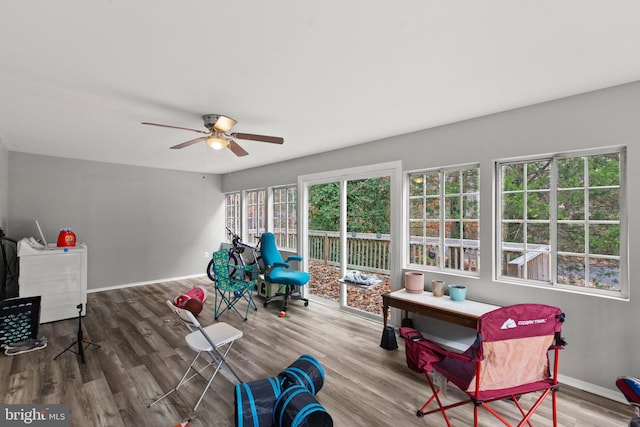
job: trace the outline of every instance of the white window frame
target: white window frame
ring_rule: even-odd
[[[404,249],[405,247],[405,262],[406,268],[428,271],[434,271],[462,276],[479,277],[480,273],[480,170],[480,163],[467,164],[415,170],[407,172],[404,180],[405,184],[406,212],[405,218],[406,224]],[[428,195],[416,196],[411,196],[411,181],[413,175],[439,173],[439,190],[437,196],[439,203],[439,215],[437,219],[439,226],[439,231],[437,239],[438,252],[435,256],[436,264],[432,265],[412,263],[410,258],[411,244],[411,223],[416,221],[411,219],[411,203],[413,199],[422,198],[425,202]],[[478,178],[477,187],[473,193],[463,193],[461,188],[457,194],[462,201],[465,194],[475,195],[478,204],[477,209],[477,219],[463,218],[464,204],[460,205],[461,218],[453,219],[445,217],[446,197],[454,194],[445,194],[445,173],[459,172],[467,170],[476,170]],[[462,249],[458,268],[451,268],[446,265],[445,249],[448,247],[446,233],[447,223],[456,222],[472,222],[477,223],[478,238],[472,240],[464,238],[464,234],[457,240],[461,244],[451,245]],[[464,260],[467,250],[470,256],[475,253],[475,270],[464,269]],[[419,220],[424,222],[426,218]]]
[[[266,231],[266,225],[267,191],[264,187],[256,189],[246,190],[242,192],[243,217],[244,234],[240,234],[244,242],[251,245],[257,245],[260,235]],[[254,203],[250,203],[249,199],[251,194],[255,194],[255,210],[252,209]],[[255,218],[249,218],[250,212],[255,212]]]
[[[276,242],[279,248],[288,250],[295,251],[297,247],[297,233],[298,227],[297,216],[297,184],[284,186],[275,186],[270,188],[271,195],[269,204],[270,210],[270,229],[276,236]],[[282,203],[276,203],[275,193],[278,191],[285,191],[284,202],[284,218],[280,219],[284,222],[284,230],[280,230],[276,229],[276,212],[280,213],[276,206]],[[290,228],[291,214],[296,215],[293,219],[296,223]],[[295,198],[291,201],[290,196],[290,190],[295,190]],[[280,233],[284,234],[286,240],[278,239]],[[293,211],[289,208],[293,206]]]
[[[242,196],[240,191],[225,193],[225,230],[224,234],[226,242],[230,242],[230,236],[227,230],[227,227],[239,235],[242,235]],[[229,206],[230,197],[235,197],[233,208]],[[230,214],[230,210],[234,211]]]
[[[495,191],[495,251],[494,276],[496,281],[546,288],[583,294],[629,300],[628,241],[627,186],[627,165],[626,146],[616,146],[554,154],[550,154],[511,159],[503,159],[495,161],[494,175]],[[619,255],[610,257],[619,261],[619,269],[620,291],[587,287],[558,283],[558,267],[557,263],[558,253],[566,255],[574,255],[571,253],[558,251],[557,228],[559,223],[568,223],[572,221],[560,221],[557,214],[558,198],[558,183],[557,164],[559,160],[581,157],[587,157],[616,153],[620,155],[620,180],[618,189],[619,193],[619,218],[620,232],[620,242]],[[549,217],[549,280],[538,280],[502,275],[502,253],[504,249],[502,233],[502,178],[501,171],[503,166],[511,164],[539,162],[546,160],[550,161],[550,193],[549,202],[550,206]],[[589,254],[588,232],[585,232],[585,249],[576,256],[583,256],[587,259],[594,258],[602,258],[606,256]],[[572,222],[588,225],[597,222],[589,219],[588,208],[588,196],[585,196],[585,210],[584,219]],[[585,165],[584,178],[586,182],[584,188],[585,194],[594,187],[589,186],[588,169]],[[532,248],[533,252],[540,252],[540,248]],[[522,249],[526,260],[527,251]],[[585,269],[588,275],[588,261]],[[524,239],[526,249],[526,235]],[[523,221],[529,221],[525,217]]]

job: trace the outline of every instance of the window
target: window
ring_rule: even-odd
[[[262,190],[253,190],[245,192],[247,229],[247,243],[255,245],[258,241],[261,234],[265,232],[265,196],[266,192],[263,188]]]
[[[241,222],[241,212],[240,208],[241,204],[241,194],[237,192],[226,194],[225,201],[225,224],[227,228],[240,235],[241,234],[241,230],[240,226]],[[227,233],[225,231],[225,236],[229,237]]]
[[[281,248],[295,250],[297,246],[297,186],[273,188],[273,232],[275,236],[277,246]]]
[[[627,296],[626,275],[620,273],[626,269],[626,255],[623,250],[626,227],[624,209],[626,149],[622,148],[550,156],[518,161],[497,162],[498,206],[498,243],[498,277],[524,283],[548,285],[590,293],[620,296]]]
[[[408,262],[410,266],[441,270],[449,270],[479,275],[479,167],[475,165],[470,167],[460,168],[445,168],[408,173],[409,217]]]

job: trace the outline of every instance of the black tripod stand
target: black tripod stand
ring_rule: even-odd
[[[70,351],[80,356],[83,364],[85,363],[84,352],[85,349],[92,345],[97,347],[101,347],[99,345],[83,339],[82,322],[82,313],[83,305],[82,303],[75,306],[79,309],[78,316],[78,325],[77,340],[71,344],[64,350],[53,358],[55,360],[67,351]],[[72,347],[77,344],[78,348],[77,352],[72,349]],[[84,344],[87,344],[85,348]]]

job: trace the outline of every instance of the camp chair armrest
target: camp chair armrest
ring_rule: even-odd
[[[234,269],[239,270],[246,271],[250,272],[256,270],[256,264],[244,265],[245,266],[241,265],[230,264]]]
[[[249,289],[253,289],[254,281],[233,280],[232,287],[233,290],[237,290],[240,291]]]
[[[471,357],[465,354],[446,350],[438,345],[428,340],[423,340],[422,343],[432,351],[437,354],[444,357],[453,358],[465,362],[477,362],[483,359],[476,357]]]
[[[288,268],[291,266],[288,263],[284,262],[274,262],[272,267],[281,267]]]
[[[301,261],[304,259],[300,256],[296,255],[291,255],[287,257],[286,262],[289,263],[291,261]]]
[[[446,350],[439,346],[435,344],[433,347],[429,346],[433,351],[441,356],[448,357],[466,362],[477,362],[483,359],[482,358],[476,357],[472,357],[466,354],[453,351]]]
[[[464,354],[453,352],[445,352],[447,353],[442,353],[447,356],[445,357],[454,358],[464,362],[479,362],[483,360],[485,358],[481,357],[470,357]]]

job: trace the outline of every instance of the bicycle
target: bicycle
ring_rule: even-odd
[[[256,265],[256,271],[259,276],[264,270],[264,266],[261,261],[260,250],[260,239],[255,246],[242,242],[240,236],[227,227],[225,228],[231,237],[232,246],[229,250],[229,272],[230,276],[234,275],[237,272],[233,265],[247,266]],[[213,259],[208,263],[207,270],[207,276],[214,282],[216,281],[213,266]],[[248,263],[242,254],[248,249],[251,253],[252,256]],[[249,281],[253,280],[253,272],[245,272],[245,276]]]

